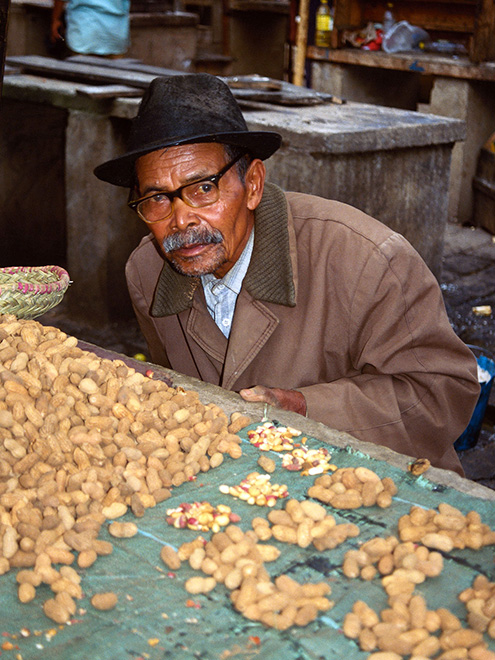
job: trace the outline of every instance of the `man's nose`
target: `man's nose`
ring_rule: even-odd
[[[197,209],[189,205],[178,196],[172,201],[173,211],[171,221],[172,227],[182,231],[192,226],[198,225],[201,222],[196,213]]]

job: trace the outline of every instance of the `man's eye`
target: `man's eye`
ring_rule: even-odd
[[[169,200],[166,194],[159,193],[149,198],[149,201],[156,203],[162,203]]]
[[[196,190],[195,193],[198,194],[202,195],[206,195],[212,192],[212,191],[215,187],[213,183],[206,181],[205,182],[201,182],[196,186]]]

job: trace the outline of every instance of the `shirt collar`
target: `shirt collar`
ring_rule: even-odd
[[[208,274],[201,276],[201,280],[203,287],[208,286],[212,286],[216,283],[221,283],[237,295],[239,294],[241,289],[243,280],[249,266],[254,244],[254,227],[249,236],[247,243],[242,252],[239,258],[223,278],[217,278],[212,274]]]

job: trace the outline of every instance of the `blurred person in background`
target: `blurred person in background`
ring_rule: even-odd
[[[60,42],[65,42],[69,50],[68,54],[79,54],[94,55],[112,58],[117,58],[124,55],[129,46],[130,0],[54,0],[51,22],[50,41],[53,47],[60,46]]]

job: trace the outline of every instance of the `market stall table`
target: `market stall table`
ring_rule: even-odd
[[[236,485],[251,471],[261,471],[257,463],[261,451],[250,443],[245,429],[241,431],[243,456],[236,460],[226,457],[223,464],[172,490],[172,496],[136,519],[130,512],[122,519],[136,522],[139,534],[129,539],[113,539],[105,528],[100,538],[112,541],[115,551],[80,572],[84,594],[69,625],[56,625],[42,613],[41,602],[50,596],[49,587],[39,586],[37,597],[26,605],[17,601],[14,570],[0,578],[2,648],[11,649],[12,657],[34,660],[49,657],[54,660],[125,659],[200,658],[204,660],[223,660],[233,657],[298,660],[315,660],[321,658],[366,658],[368,654],[360,651],[356,641],[346,638],[342,632],[343,619],[356,600],[362,599],[378,612],[386,607],[387,598],[378,578],[368,582],[344,577],[341,566],[345,552],[374,537],[397,535],[397,522],[413,505],[434,510],[444,501],[465,513],[474,509],[491,529],[495,529],[495,493],[453,473],[433,468],[416,477],[406,468],[412,459],[363,442],[295,414],[244,402],[238,395],[156,366],[131,360],[81,342],[80,346],[108,359],[120,358],[143,373],[152,368],[154,378],[169,379],[175,387],[197,390],[203,403],[216,403],[229,415],[236,410],[250,415],[254,429],[264,417],[299,429],[310,447],[327,446],[337,467],[366,466],[381,477],[390,476],[399,488],[389,508],[371,507],[345,511],[326,507],[337,521],[357,524],[361,533],[334,549],[319,552],[312,546],[302,548],[269,540],[282,551],[278,560],[265,565],[272,577],[284,572],[299,582],[326,582],[331,588],[330,598],[336,604],[307,626],[278,631],[242,617],[231,605],[228,591],[221,583],[207,595],[189,595],[183,587],[186,580],[197,573],[185,561],[179,570],[171,571],[160,561],[160,550],[165,544],[176,548],[201,534],[207,540],[211,533],[175,528],[166,523],[167,510],[186,502],[207,501],[214,505],[226,504],[242,518],[238,525],[246,532],[254,516],[267,516],[268,508],[249,505],[219,491],[220,484]],[[465,608],[456,596],[481,572],[494,582],[493,545],[477,551],[466,549],[444,553],[444,569],[440,575],[416,586],[415,592],[425,596],[429,609],[447,607],[465,623]],[[290,498],[304,499],[315,478],[282,469],[280,453],[269,453],[278,465],[271,477],[272,482],[287,484]],[[88,602],[94,593],[114,591],[120,600],[113,611],[96,611]],[[495,642],[484,635],[490,649],[495,650]],[[275,507],[283,509],[283,499]]]

